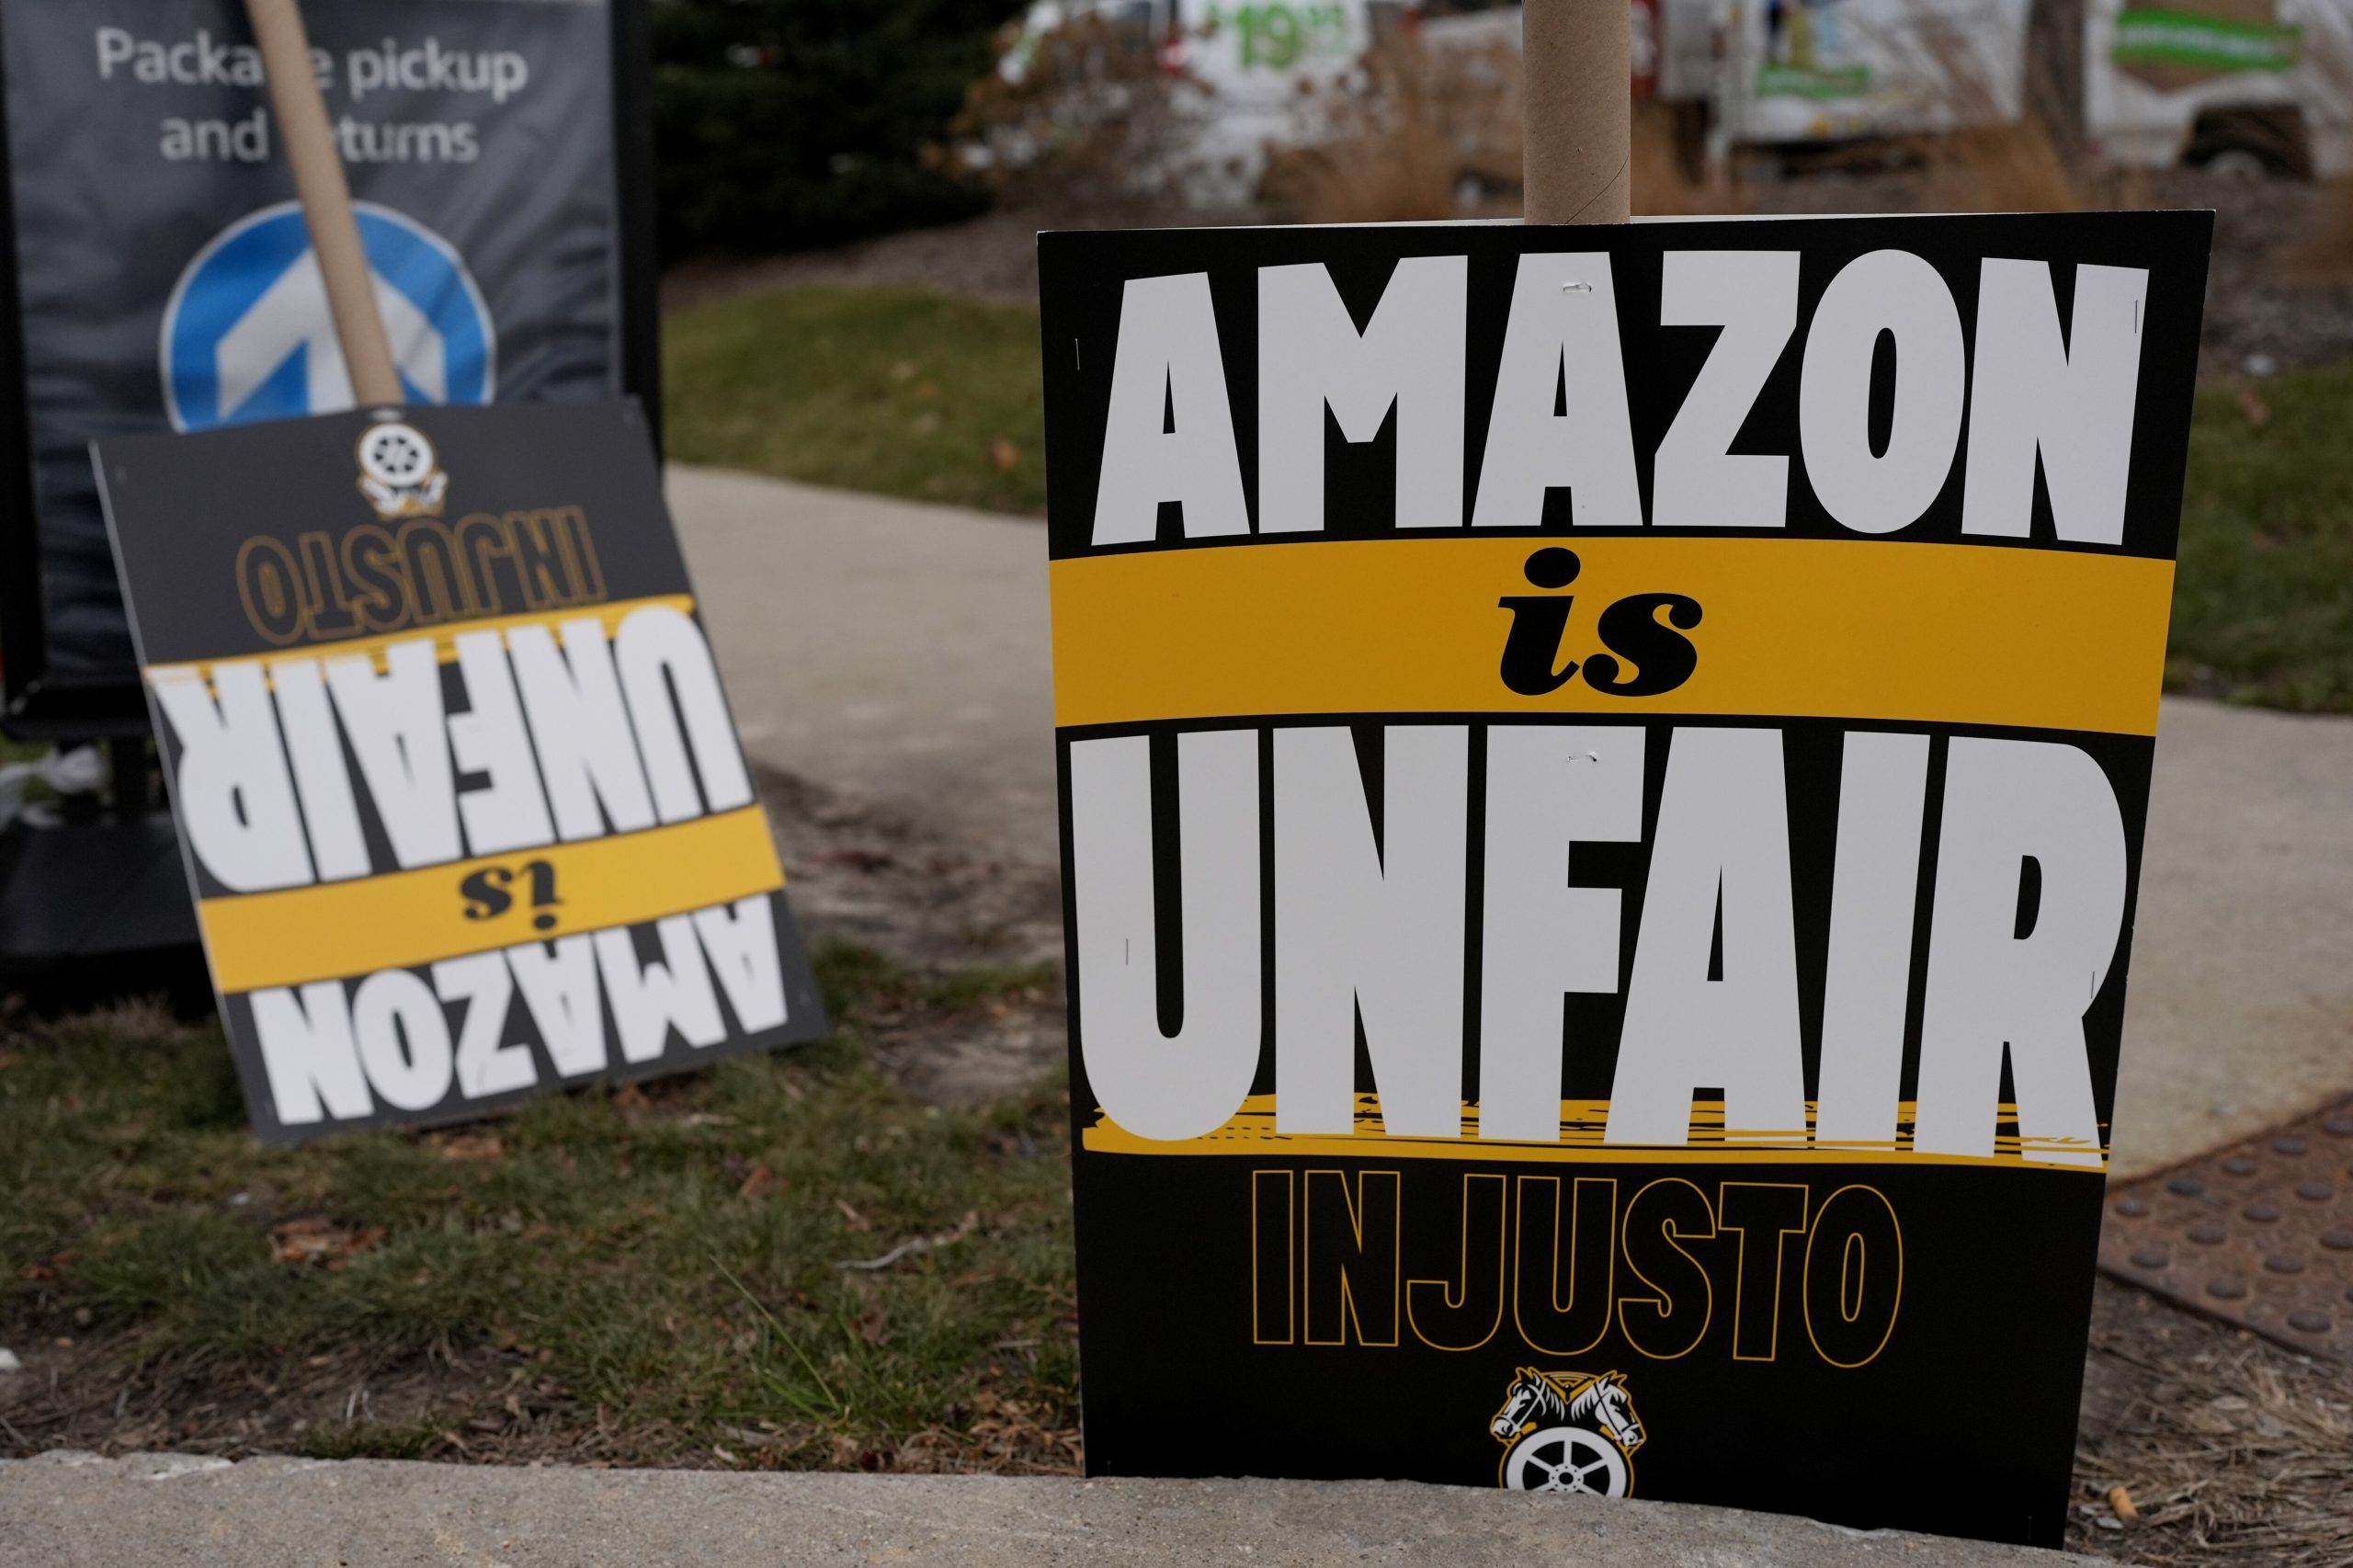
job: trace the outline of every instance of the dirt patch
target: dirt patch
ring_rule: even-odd
[[[782,774],[763,772],[760,788],[785,858],[795,915],[812,942],[847,942],[881,953],[925,981],[900,1005],[884,1004],[864,1017],[875,1062],[914,1097],[931,1104],[978,1105],[1019,1094],[1064,1062],[1067,1048],[1061,967],[1063,953],[1059,873],[1018,864],[955,841],[900,812]],[[996,983],[976,987],[973,975]]]
[[[1249,211],[1202,211],[1141,204],[1081,210],[1028,207],[1001,209],[963,222],[885,235],[840,247],[749,260],[714,257],[686,263],[665,275],[662,305],[668,311],[765,290],[820,284],[927,288],[997,303],[1031,304],[1038,299],[1037,234],[1049,230],[1210,225],[1256,222]]]
[[[2216,177],[2187,170],[2096,181],[2084,199],[2095,207],[2213,208],[2218,215],[2202,342],[2209,372],[2282,369],[2329,364],[2353,356],[2353,288],[2327,279],[2353,276],[2353,253],[2334,267],[2314,265],[2313,250],[2353,232],[2337,210],[2353,201],[2353,186]],[[929,288],[1002,303],[1033,303],[1037,288],[1035,235],[1042,229],[1210,225],[1262,221],[1255,212],[1139,208],[1131,211],[1006,210],[957,225],[884,236],[847,247],[752,261],[706,260],[682,266],[664,280],[664,306],[675,308],[758,290],[818,283]],[[1933,211],[1956,205],[1949,180],[1935,169],[1825,171],[1742,187],[1736,209],[1759,214]]]
[[[1025,214],[997,211],[961,223],[888,235],[842,247],[748,260],[710,256],[683,264],[665,275],[660,294],[664,309],[675,310],[764,290],[822,284],[848,284],[864,287],[923,287],[999,303],[1028,303],[1036,299],[1035,236],[1040,225]]]
[[[149,1382],[126,1367],[124,1345],[108,1342],[26,1352],[22,1372],[0,1375],[0,1458],[22,1459],[58,1449],[119,1455],[168,1452],[242,1459],[269,1453],[320,1459],[428,1460],[442,1462],[642,1469],[835,1469],[915,1473],[1076,1474],[1080,1464],[1079,1433],[1045,1412],[989,1391],[985,1372],[968,1423],[956,1431],[935,1426],[888,1442],[861,1441],[804,1423],[760,1421],[710,1433],[574,1397],[529,1346],[387,1369],[351,1357],[313,1357],[301,1379],[275,1384],[198,1373]]]
[[[2151,206],[2213,206],[2217,211],[2216,239],[2206,300],[2203,346],[2207,370],[2257,372],[2334,364],[2353,355],[2353,290],[2341,283],[2307,280],[2329,276],[2328,269],[2314,265],[2313,250],[2327,248],[2329,235],[2343,229],[2333,210],[2353,199],[2343,184],[2314,186],[2282,180],[2234,181],[2185,172],[2165,176],[2155,184]],[[2341,279],[2353,260],[2352,251],[2338,258],[2335,273]]]
[[[2353,289],[2336,283],[2313,252],[2347,230],[2336,210],[2352,199],[2347,187],[2274,179],[2237,179],[2180,170],[2107,175],[2087,182],[2076,194],[2080,205],[2093,209],[2213,209],[2217,218],[2203,321],[2203,368],[2206,373],[2274,370],[2329,364],[2353,356]],[[1923,167],[1827,169],[1798,177],[1745,186],[1741,193],[1754,211],[1768,214],[1894,213],[1996,209],[2015,204],[2016,196],[1998,187],[1979,191],[1958,187],[1950,165]],[[2353,267],[2353,254],[2347,255],[2336,273]]]
[[[1063,951],[1059,877],[1053,869],[1021,865],[986,846],[965,844],[930,825],[867,798],[762,768],[757,782],[784,857],[795,915],[813,937],[870,945],[904,963],[929,970],[979,962],[1059,961]]]
[[[16,1458],[59,1447],[115,1454],[146,1451],[195,1453],[236,1458],[267,1451],[320,1458],[448,1458],[495,1462],[661,1462],[661,1454],[677,1448],[677,1433],[665,1427],[622,1429],[603,1412],[583,1412],[527,1347],[442,1357],[387,1369],[351,1356],[313,1356],[291,1377],[269,1382],[192,1369],[155,1378],[139,1369],[136,1345],[119,1335],[53,1343],[20,1352],[25,1369],[0,1379],[0,1434]]]

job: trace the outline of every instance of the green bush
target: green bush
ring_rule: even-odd
[[[1014,10],[1017,0],[658,0],[654,9],[659,200],[665,253],[672,258],[711,248],[749,254],[790,249],[971,215],[988,204],[985,188],[949,169],[939,149],[971,85],[994,68],[993,32]]]

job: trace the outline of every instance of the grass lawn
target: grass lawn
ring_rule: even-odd
[[[746,295],[673,312],[665,320],[665,383],[669,454],[684,460],[753,470],[795,480],[1016,513],[1043,513],[1045,495],[1038,322],[1035,309],[987,304],[920,290],[809,287]]]
[[[676,456],[822,483],[1029,514],[1044,507],[1037,314],[1030,307],[985,304],[917,290],[812,287],[742,296],[675,312],[666,322],[669,435]],[[2198,395],[2167,681],[2173,689],[2296,710],[2353,712],[2353,366],[2211,387]]]
[[[185,1028],[147,1009],[0,1029],[0,1335],[28,1369],[0,1381],[0,1454],[65,1446],[644,1464],[1058,1470],[1076,1463],[1075,1368],[1065,1100],[1057,1087],[980,1112],[914,1105],[864,1062],[861,1018],[926,1016],[934,1026],[1047,983],[1038,971],[978,971],[920,981],[866,950],[835,947],[819,962],[841,1029],[824,1045],[635,1088],[555,1095],[492,1125],[438,1135],[353,1134],[295,1151],[265,1151],[248,1134],[228,1055],[215,1028]]]
[[[2237,700],[2304,710],[2353,712],[2353,366],[2340,366],[2253,382],[2234,382],[2200,391],[2193,429],[2167,674],[2168,685]]]

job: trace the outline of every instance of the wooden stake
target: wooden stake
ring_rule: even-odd
[[[398,405],[405,399],[374,296],[374,286],[357,224],[349,191],[314,73],[298,0],[244,0],[277,116],[278,136],[290,164],[357,402],[362,406]]]
[[[1528,223],[1624,222],[1630,217],[1631,94],[1630,25],[1628,0],[1526,0],[1523,9],[1525,87],[1524,210]]]

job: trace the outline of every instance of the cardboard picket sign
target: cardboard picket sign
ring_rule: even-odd
[[[96,443],[93,451],[209,960],[256,1131],[289,1142],[353,1127],[457,1121],[570,1083],[648,1077],[822,1035],[826,1024],[665,503],[642,412],[620,402],[375,412]]]
[[[2055,1545],[2064,1517],[2173,570],[2211,215],[2165,213],[1682,222],[1580,230],[1477,225],[1047,234],[1041,276],[1086,1460],[1095,1473],[1365,1476],[1689,1500]]]

